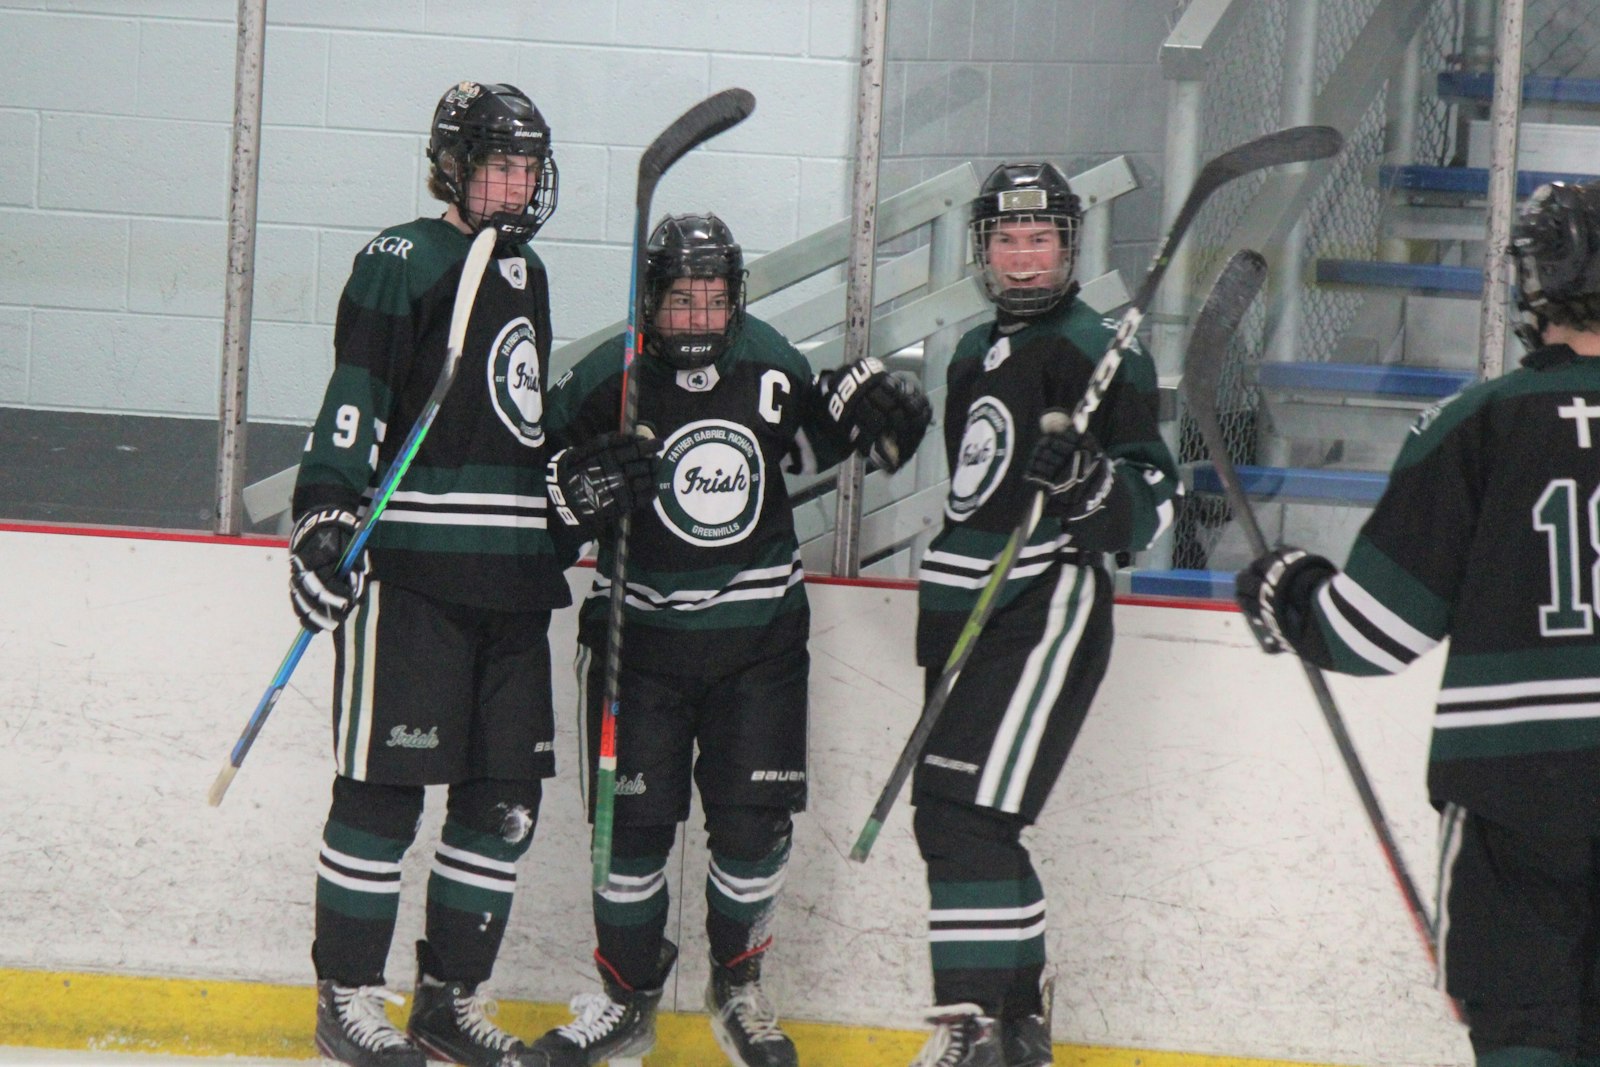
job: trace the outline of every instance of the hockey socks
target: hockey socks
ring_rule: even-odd
[[[658,973],[669,902],[665,854],[641,857],[614,854],[606,887],[593,895],[598,956],[617,981],[629,988],[648,989]]]
[[[432,862],[427,891],[427,941],[437,955],[441,970],[437,977],[451,981],[482,982],[489,977],[496,959],[513,899],[516,881],[516,861],[527,851],[531,833],[514,842],[496,834],[487,834],[464,826],[453,818],[447,818]]]
[[[785,878],[786,865],[790,852],[790,839],[786,837],[765,856],[753,861],[735,859],[712,852],[705,885],[708,942],[712,959],[730,967],[745,957],[755,957],[770,941],[768,930]]]
[[[401,882],[401,860],[411,841],[381,837],[330,819],[325,827],[319,859],[316,892],[316,940],[312,953],[319,978],[332,979],[351,987],[383,986],[384,969],[396,920]]]

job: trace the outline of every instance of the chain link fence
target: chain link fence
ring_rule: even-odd
[[[1591,79],[1600,78],[1600,5],[1593,0],[1528,0],[1525,10],[1524,47],[1524,70],[1526,74],[1547,77],[1580,78]]]

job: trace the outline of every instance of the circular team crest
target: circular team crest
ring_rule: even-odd
[[[951,477],[950,491],[945,510],[951,520],[963,521],[986,502],[1005,476],[1014,447],[1014,433],[1012,416],[1008,409],[994,397],[982,396],[971,405],[958,451],[956,468]]]
[[[492,404],[498,417],[521,443],[529,447],[539,447],[546,438],[542,426],[543,400],[540,384],[540,367],[534,327],[526,317],[518,317],[505,324],[494,343],[488,363],[488,385]]]
[[[669,437],[662,446],[655,508],[668,529],[687,542],[699,546],[727,545],[745,539],[756,527],[764,495],[763,455],[753,434],[742,425],[713,418],[686,424]]]

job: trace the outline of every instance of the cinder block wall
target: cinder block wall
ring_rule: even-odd
[[[376,229],[437,209],[425,192],[425,126],[440,92],[460,78],[512,81],[528,91],[552,124],[562,179],[560,209],[537,243],[551,271],[557,341],[578,337],[622,316],[638,152],[670,119],[714,89],[742,84],[758,96],[757,115],[672,171],[657,194],[656,211],[716,208],[752,253],[770,250],[849,213],[860,7],[855,0],[394,0],[340,3],[273,0],[268,10],[256,281],[249,400],[252,420],[299,422],[312,418],[331,362],[332,319],[352,255]],[[214,418],[217,406],[237,5],[229,0],[13,0],[0,7],[0,261],[0,405]],[[1072,169],[1127,151],[1152,187],[1117,217],[1125,258],[1138,264],[1153,233],[1164,109],[1157,55],[1168,4],[1128,5],[1102,0],[892,0],[882,185],[887,194],[961,160],[1048,155]]]

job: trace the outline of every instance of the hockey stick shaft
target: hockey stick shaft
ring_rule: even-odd
[[[1191,417],[1195,422],[1229,504],[1246,537],[1254,558],[1271,551],[1230,459],[1217,411],[1218,386],[1232,335],[1266,277],[1266,263],[1258,253],[1246,250],[1236,253],[1224,267],[1196,321],[1185,355],[1183,387]],[[1415,882],[1404,861],[1381,806],[1322,673],[1317,666],[1301,658],[1302,668],[1417,930],[1433,959],[1437,955],[1436,934]]]
[[[465,334],[481,280],[495,246],[496,233],[492,228],[481,231],[474,239],[463,265],[447,337],[447,352],[441,371],[423,408],[374,493],[372,502],[336,568],[341,576],[347,574],[361,554],[392,495],[414,459],[452,385],[461,357]],[[209,805],[218,806],[304,654],[314,634],[302,626],[208,792]]]
[[[1245,174],[1283,164],[1329,157],[1341,149],[1343,140],[1338,131],[1326,126],[1303,126],[1277,131],[1231,149],[1205,164],[1173,222],[1157,248],[1146,275],[1116,329],[1111,342],[1092,373],[1086,391],[1073,410],[1070,426],[1080,434],[1088,432],[1090,419],[1103,400],[1171,262],[1171,255],[1210,196],[1221,186]],[[992,571],[959,636],[946,665],[850,854],[855,861],[865,862],[886,818],[933,730],[961,670],[987,620],[1021,550],[1038,524],[1044,503],[1042,494],[1037,494],[997,558]]]
[[[755,110],[754,95],[743,89],[729,88],[704,99],[675,120],[645,150],[639,162],[622,383],[621,431],[633,431],[637,421],[637,377],[631,372],[639,351],[644,314],[642,289],[649,211],[656,186],[665,173],[688,152],[740,123]],[[619,519],[613,544],[600,734],[597,750],[594,822],[591,840],[592,886],[597,892],[609,884],[614,816],[622,636],[625,609],[628,550],[632,523],[630,514]]]

